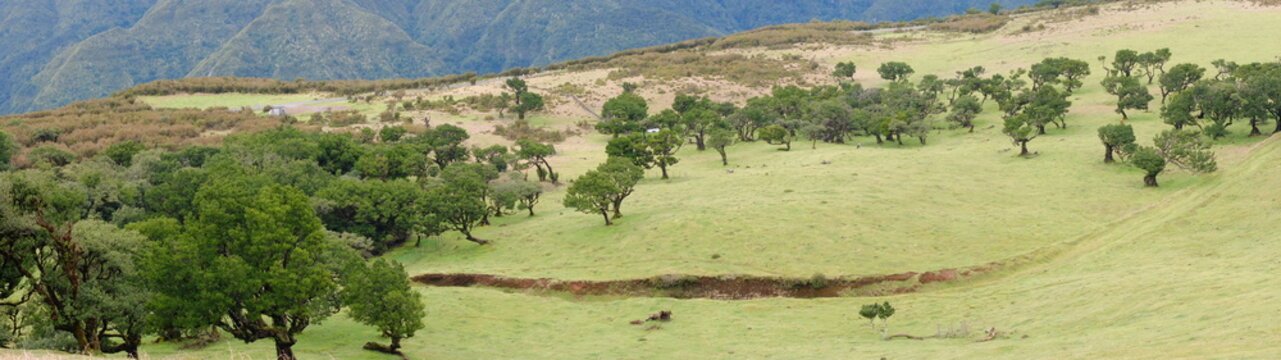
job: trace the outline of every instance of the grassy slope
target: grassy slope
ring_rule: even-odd
[[[596,218],[559,209],[560,192],[548,196],[538,218],[506,217],[478,235],[499,242],[481,249],[449,237],[395,253],[411,272],[460,271],[588,279],[623,278],[678,272],[849,275],[936,269],[998,260],[1036,249],[1059,249],[1058,254],[1002,276],[931,292],[878,299],[843,298],[815,300],[769,299],[738,302],[656,299],[562,299],[481,289],[421,288],[428,302],[428,328],[406,343],[411,358],[1116,358],[1277,358],[1281,350],[1269,345],[1278,337],[1277,247],[1270,243],[1281,229],[1276,188],[1281,185],[1281,139],[1254,145],[1237,135],[1220,148],[1222,172],[1211,176],[1164,175],[1162,189],[1141,189],[1137,171],[1102,165],[1094,128],[1116,119],[1095,75],[1077,97],[1068,131],[1055,131],[1031,144],[1044,155],[1027,161],[1002,152],[1009,144],[992,126],[998,118],[989,112],[981,118],[979,134],[944,131],[927,146],[845,146],[796,144],[793,153],[780,153],[762,144],[738,145],[730,153],[739,171],[726,175],[712,153],[696,154],[688,148],[670,183],[648,178],[624,209],[628,215],[617,228],[603,228]],[[1072,40],[1070,36],[1020,39],[982,37],[908,46],[900,51],[850,53],[866,70],[886,59],[907,60],[923,72],[945,73],[970,65],[1021,67],[1041,57],[1063,55],[1088,59],[1122,48],[1172,47],[1177,62],[1227,58],[1239,61],[1266,60],[1281,52],[1281,44],[1254,37],[1281,34],[1274,12],[1228,10],[1211,1],[1122,15],[1137,24],[1152,19],[1181,19],[1158,31],[1110,31],[1104,36]],[[929,336],[937,326],[968,322],[973,329],[994,326],[1014,336],[985,344],[966,340],[880,341],[855,314],[859,304],[889,299],[900,309],[891,324],[895,331]],[[307,331],[297,349],[307,357],[390,359],[357,349],[375,333],[340,316]],[[588,143],[567,144],[558,160],[569,179],[601,161],[603,137],[593,136]],[[178,352],[186,357],[271,356],[271,345],[224,342],[199,352]],[[625,322],[661,309],[675,310],[676,321],[650,333]],[[1151,112],[1132,119],[1144,142],[1163,127]],[[168,344],[144,349],[157,358],[176,353]]]
[[[276,94],[272,95],[229,93],[227,94],[197,94],[185,95],[151,96],[139,97],[142,101],[156,108],[194,108],[205,109],[215,107],[239,108],[248,107],[259,109],[271,105],[309,101],[329,97],[326,95],[302,94]]]

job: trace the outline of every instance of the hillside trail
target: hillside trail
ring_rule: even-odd
[[[1003,273],[964,282],[958,286],[927,292],[937,294],[964,292],[985,287],[995,286],[1014,278],[1032,277],[1055,268],[1068,265],[1086,255],[1106,251],[1110,248],[1126,244],[1153,232],[1175,220],[1193,212],[1224,194],[1226,190],[1244,186],[1253,179],[1250,174],[1258,172],[1264,167],[1281,162],[1281,135],[1275,135],[1251,146],[1246,157],[1238,165],[1219,171],[1208,183],[1179,190],[1157,202],[1136,210],[1087,234],[1038,249],[1026,254],[1010,258],[1001,263],[1013,264]]]

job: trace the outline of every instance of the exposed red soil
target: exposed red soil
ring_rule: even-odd
[[[644,279],[601,281],[575,281],[548,279],[513,278],[484,274],[426,274],[413,277],[416,282],[432,286],[459,287],[484,287],[508,289],[567,293],[577,296],[633,296],[666,297],[685,299],[700,298],[724,300],[741,300],[776,297],[803,298],[822,298],[846,296],[874,296],[918,292],[924,284],[950,282],[980,275],[999,267],[999,262],[982,266],[963,270],[949,269],[922,273],[910,272],[897,274],[848,278],[821,279],[766,277],[739,275],[705,276],[668,275]]]

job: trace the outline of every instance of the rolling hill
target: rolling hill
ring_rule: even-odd
[[[698,47],[619,55],[616,59],[527,76],[529,88],[547,97],[548,109],[530,116],[529,126],[567,133],[550,160],[567,184],[546,186],[536,217],[516,211],[474,231],[494,243],[481,247],[452,231],[401,246],[382,256],[401,262],[410,276],[477,274],[508,277],[518,286],[450,286],[422,281],[414,287],[426,304],[425,326],[401,348],[407,358],[452,359],[938,359],[1281,359],[1280,281],[1281,259],[1281,134],[1251,136],[1245,120],[1229,126],[1229,135],[1211,142],[1220,170],[1206,175],[1169,166],[1157,188],[1143,186],[1141,169],[1105,162],[1097,128],[1120,123],[1130,125],[1143,146],[1171,126],[1163,121],[1159,100],[1123,121],[1102,82],[1107,74],[1096,59],[1124,50],[1170,49],[1172,64],[1191,63],[1214,71],[1217,60],[1274,63],[1281,54],[1281,7],[1253,1],[1127,0],[1104,5],[1021,14],[994,31],[977,33],[931,28],[873,33],[844,44],[811,36],[836,25],[819,23],[753,30]],[[611,136],[593,131],[594,113],[630,83],[654,114],[673,105],[676,94],[691,93],[741,105],[784,85],[815,87],[838,84],[830,73],[838,63],[853,62],[859,67],[851,82],[868,88],[892,86],[874,70],[882,64],[901,61],[914,67],[913,82],[931,75],[948,80],[977,65],[1001,75],[1056,57],[1086,60],[1093,71],[1071,95],[1065,128],[1052,128],[1032,142],[1036,156],[1017,157],[996,100],[984,103],[973,130],[948,126],[943,114],[930,115],[929,142],[881,143],[862,133],[841,144],[797,140],[788,151],[762,141],[741,141],[729,147],[729,166],[715,153],[684,145],[667,181],[649,169],[614,226],[603,226],[598,216],[562,206],[570,182],[604,162]],[[455,104],[508,92],[498,80],[419,93],[373,96],[374,101],[329,100],[311,106],[370,115],[368,122],[322,128],[311,114],[298,115],[298,127],[333,132],[385,128],[377,115],[406,101],[449,106],[404,108],[407,127],[453,125],[468,131],[467,147],[514,144],[498,130],[516,124],[512,116]],[[879,283],[822,298],[671,298],[657,292],[591,294],[580,290],[610,281],[633,281],[660,289],[689,277],[700,276],[730,283],[751,277],[785,279],[794,289],[828,281],[876,279]],[[97,100],[130,102],[130,111],[182,111],[181,124],[227,115],[226,108],[300,102],[330,94],[178,94]],[[396,357],[360,349],[368,341],[385,341],[377,331],[340,314],[309,327],[294,348],[302,358],[389,359]],[[272,342],[243,343],[227,336],[194,348],[177,341],[144,343],[141,353],[151,359],[273,359]],[[930,339],[886,339],[858,315],[861,305],[890,302],[899,310],[888,322],[889,334],[909,334]],[[356,3],[398,28],[415,22],[410,2]],[[203,70],[286,55],[266,52],[198,61]],[[507,8],[494,1],[491,7],[433,8],[446,13],[484,12],[499,18]],[[1,118],[17,129],[55,116],[37,113]],[[239,33],[230,36],[239,48],[284,40]],[[655,326],[630,323],[661,310],[673,311],[673,320]],[[263,123],[247,129],[269,129],[278,124],[272,117],[235,113]],[[325,17],[341,30],[363,16]],[[303,8],[273,3],[263,11],[294,14]],[[569,281],[565,288],[539,288],[540,281]],[[441,63],[460,61],[465,55],[442,55]],[[788,40],[759,45],[757,41],[789,36]],[[350,9],[350,4],[333,1],[331,9]],[[466,36],[490,37],[487,31],[468,31]],[[86,124],[86,133],[111,132]],[[396,64],[399,58],[389,55],[378,63]],[[261,71],[301,71],[282,66]],[[23,354],[4,348],[0,356]]]

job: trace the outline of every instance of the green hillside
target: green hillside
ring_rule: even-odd
[[[14,167],[0,173],[0,201],[49,192],[50,209],[71,206],[74,191],[85,191],[85,212],[67,216],[135,224],[122,230],[95,220],[81,221],[126,235],[156,236],[138,263],[173,271],[148,275],[149,305],[181,315],[151,320],[163,325],[196,324],[198,334],[180,341],[160,341],[153,330],[139,348],[144,359],[271,359],[278,355],[270,335],[246,344],[225,330],[218,339],[205,337],[211,323],[235,321],[235,316],[188,309],[282,307],[323,318],[338,300],[318,294],[302,305],[221,294],[257,293],[234,280],[261,276],[229,252],[255,254],[328,239],[404,265],[405,276],[475,274],[500,277],[505,286],[411,286],[425,308],[424,327],[402,343],[404,359],[1281,359],[1281,114],[1238,113],[1223,137],[1211,137],[1216,113],[1281,104],[1281,5],[1239,1],[1141,1],[1015,15],[1000,30],[972,34],[931,28],[866,35],[881,40],[850,43],[780,42],[769,47],[716,46],[628,55],[594,65],[524,77],[530,91],[547,105],[521,121],[486,104],[513,89],[500,80],[423,92],[363,96],[311,105],[332,109],[293,117],[227,111],[227,108],[317,100],[328,94],[245,93],[116,97],[0,120],[18,141]],[[343,71],[391,71],[434,56],[441,65],[470,58],[439,44],[418,40],[412,1],[291,0],[266,6],[264,12],[282,17],[334,24],[315,33],[256,18],[193,67],[214,73],[266,61],[275,65],[255,71],[310,73],[292,61],[323,63],[336,76],[354,75]],[[646,127],[635,128],[652,147],[667,133],[682,131],[669,179],[660,179],[660,169],[647,169],[621,210],[626,215],[605,226],[600,213],[569,208],[563,200],[607,160],[607,152],[638,144],[619,142],[595,116],[626,91],[649,102]],[[1123,120],[1104,78],[1117,78],[1117,50],[1170,50],[1163,72],[1185,62],[1207,69],[1201,83],[1166,102],[1193,101],[1200,107],[1164,111],[1157,83],[1135,85],[1157,96]],[[1038,105],[1010,111],[1001,107],[1036,93],[1029,77],[1017,71],[1054,57],[1084,60],[1092,72],[1064,99],[1071,102],[1062,127],[1044,123],[1047,131],[1027,144],[1034,153],[1022,157],[1009,129]],[[736,106],[723,118],[739,122],[755,103],[772,112],[794,106],[804,115],[780,115],[768,123],[791,143],[766,142],[767,129],[748,133],[757,137],[727,146],[728,166],[714,149],[699,151],[690,139],[697,122],[659,111],[679,107],[678,92],[704,95]],[[982,65],[985,80],[1005,75],[1030,81],[1009,97],[982,103],[972,129],[954,125],[947,117],[953,109],[917,116],[899,104],[930,79],[965,79],[958,72]],[[1168,163],[1150,187],[1134,160],[1143,150],[1125,149],[1130,158],[1106,164],[1099,131],[1105,125],[1130,125],[1139,146],[1161,146],[1153,141],[1180,115],[1192,119],[1185,129],[1195,141],[1208,143],[1218,169],[1202,173],[1177,166],[1180,154],[1154,155]],[[291,346],[301,359],[396,359],[402,357],[361,349],[368,342],[388,342],[376,329],[353,319],[355,305],[308,325]],[[455,227],[431,235],[453,206],[508,183],[534,183],[541,192],[535,216],[517,206],[464,233]],[[451,14],[524,18],[549,28],[598,27],[612,29],[591,41],[620,41],[613,29],[655,29],[644,21],[597,22],[556,16],[531,7],[541,1],[502,6],[502,0],[464,9],[437,2],[432,9]],[[326,262],[340,250],[312,247],[265,260],[280,279],[264,288],[308,289],[338,273],[338,261]],[[39,202],[0,202],[0,235],[32,236]],[[839,119],[885,119],[855,130],[844,130],[841,142],[816,137],[829,123],[823,121],[824,94],[852,111]],[[554,47],[510,47],[530,27],[501,34],[480,24],[458,34],[524,56]],[[555,154],[534,166],[536,156],[484,157],[489,146],[532,149],[526,139],[555,144]],[[114,157],[130,133],[104,117],[153,129],[124,165]],[[782,286],[821,294],[820,297],[728,299],[753,287]],[[319,40],[358,26],[377,26],[397,35],[369,38],[352,35],[339,47]],[[348,63],[330,53],[405,46],[373,63]],[[866,304],[893,304],[884,334],[873,330],[859,311]],[[692,286],[691,275],[722,281],[721,287],[686,300],[664,296]],[[785,75],[741,82],[719,73],[769,64]],[[41,147],[71,141],[83,159],[59,166]],[[65,332],[44,337],[33,324],[27,336],[47,343],[15,342],[23,348],[76,343]],[[890,62],[904,62],[916,70],[906,81],[887,79],[876,70]],[[353,235],[295,236],[298,228],[390,235],[353,242]],[[81,359],[61,352],[0,349],[0,355]],[[165,252],[189,255],[226,271],[205,273]],[[709,17],[688,31],[720,31],[730,17]],[[867,285],[835,293],[819,293],[831,283],[869,281]],[[304,40],[295,52],[274,52],[261,44]],[[703,13],[655,11],[646,18],[703,16]],[[835,79],[831,69],[851,61],[858,71]],[[544,166],[555,166],[560,185],[539,179]],[[320,261],[290,273],[290,256]],[[53,141],[45,127],[78,124]],[[633,11],[596,1],[591,12]],[[646,316],[671,310],[671,322],[645,321]],[[778,30],[803,35],[824,23]],[[432,215],[401,234],[411,215]],[[331,15],[310,19],[306,9],[329,9]],[[0,255],[26,243],[0,241]],[[952,86],[931,98],[945,104]],[[1250,135],[1251,121],[1259,122],[1264,134]],[[603,281],[635,282],[601,289]],[[382,306],[411,296],[384,297]],[[24,267],[0,261],[0,271]],[[201,289],[199,282],[231,285]]]

